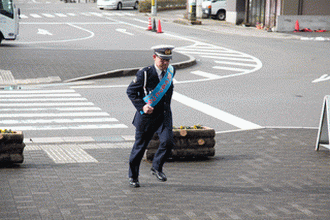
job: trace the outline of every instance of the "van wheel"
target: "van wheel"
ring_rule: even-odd
[[[224,11],[218,11],[217,15],[216,16],[217,19],[221,20],[225,20],[226,16],[226,12]]]
[[[122,10],[122,3],[120,1],[117,6],[117,10]]]
[[[137,2],[135,2],[133,9],[136,9],[134,10],[138,9],[138,7],[139,3]]]

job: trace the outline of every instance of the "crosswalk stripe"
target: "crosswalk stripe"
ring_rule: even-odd
[[[0,112],[11,112],[20,111],[18,112],[25,111],[50,111],[54,110],[59,111],[98,111],[96,110],[100,111],[102,110],[98,107],[55,107],[51,108],[16,108],[0,108]]]
[[[62,13],[55,13],[55,15],[57,15],[59,17],[66,17],[68,16]]]
[[[37,14],[30,14],[31,17],[36,18],[41,18],[41,16]]]
[[[27,98],[25,99],[0,99],[0,101],[9,102],[17,101],[24,102],[38,101],[42,102],[51,101],[85,101],[88,99],[84,98],[33,98],[35,99],[31,98]]]
[[[40,18],[44,17],[49,18],[61,17],[64,18],[69,16],[72,17],[77,16],[77,14],[75,13],[56,13],[52,14],[48,13],[41,13],[40,15],[35,13],[33,13],[28,15],[22,14],[21,13],[20,18],[24,19],[28,19],[29,17],[36,18]],[[80,12],[79,15],[90,17],[93,16],[99,17],[110,16],[121,16],[119,17],[125,16],[129,16],[131,17],[136,16],[135,14],[131,13],[123,13],[117,12],[113,13],[105,12],[100,13],[98,12]]]
[[[15,95],[17,94],[13,95],[1,95],[0,93],[0,98],[13,97],[11,98],[19,97],[23,98],[24,97],[79,97],[82,95],[75,93],[73,94],[21,94]]]
[[[100,17],[102,17],[104,16],[100,13],[94,12],[90,12],[90,14]]]
[[[46,17],[50,18],[54,18],[56,16],[46,13],[42,13],[42,15],[44,15]]]
[[[28,106],[32,107],[39,106],[86,106],[95,105],[91,102],[67,102],[61,103],[63,102],[45,103],[41,103],[43,102],[37,103],[1,103],[0,101],[0,107],[24,107]]]
[[[9,120],[11,119],[5,120],[0,120],[0,124],[38,124],[61,123],[84,123],[103,122],[118,122],[118,120],[114,118],[105,118],[101,117],[103,118],[76,118],[70,119],[72,118],[54,119],[43,119],[23,120]]]
[[[110,117],[109,113],[102,111],[102,109],[96,106],[78,93],[72,89],[65,89],[61,90],[22,90],[0,91],[0,129],[6,129],[26,131],[34,131],[38,130],[42,131],[51,130],[63,130],[86,129],[104,129],[129,128],[126,125],[118,123],[117,119]]]
[[[11,114],[0,114],[0,118],[4,118],[7,117],[11,118],[24,117],[62,117],[72,116],[70,117],[76,117],[89,116],[87,117],[94,116],[109,116],[109,114],[105,112],[71,112],[69,113],[37,113],[31,114],[27,113]]]
[[[247,71],[247,69],[237,68],[231,67],[217,66],[212,67],[215,69],[219,69],[224,70],[233,71],[242,72]]]
[[[127,128],[129,127],[124,124],[92,124],[72,125],[67,125],[63,124],[65,125],[57,125],[37,126],[18,126],[10,127],[9,129],[16,131],[30,131],[34,130],[35,131],[40,130],[38,131],[53,130],[78,130],[97,129],[106,129]],[[8,127],[0,127],[0,129],[8,129]]]
[[[4,90],[0,92],[2,94],[20,94],[18,93],[27,94],[39,94],[56,93],[76,93],[75,90],[71,89],[65,89],[61,90]]]
[[[220,76],[210,73],[209,73],[202,71],[192,71],[191,73],[195,74],[196,75],[202,76],[203,77],[211,79],[216,79],[220,78]]]

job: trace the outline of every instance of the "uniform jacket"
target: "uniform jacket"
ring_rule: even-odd
[[[173,82],[168,90],[162,98],[154,108],[153,114],[145,114],[141,115],[140,111],[143,111],[143,106],[146,104],[143,99],[145,95],[143,87],[144,85],[144,71],[148,72],[147,73],[147,80],[146,89],[148,94],[157,86],[160,81],[154,65],[146,67],[138,71],[135,78],[127,88],[127,94],[129,98],[137,110],[134,117],[133,121],[133,125],[139,130],[143,132],[153,127],[156,129],[163,123],[163,125],[171,129],[173,127],[172,123],[171,100],[173,92]],[[175,68],[174,70],[174,76],[175,74]]]

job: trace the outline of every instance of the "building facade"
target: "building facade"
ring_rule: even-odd
[[[297,20],[301,20],[303,27],[317,29],[326,29],[330,30],[330,0],[227,0],[227,21],[236,24],[241,24],[243,23],[248,26],[260,25],[264,27],[279,31],[285,31],[294,30],[294,25]]]

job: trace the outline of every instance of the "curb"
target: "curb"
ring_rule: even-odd
[[[106,78],[120,77],[131,76],[135,75],[137,71],[144,67],[137,67],[135,68],[131,68],[121,69],[110,71],[105,72],[96,74],[89,75],[87,76],[79,77],[63,81],[65,83],[78,81],[83,80],[99,79]],[[187,61],[184,61],[176,63],[170,64],[173,66],[177,69],[181,69],[189,67],[195,65],[197,62],[195,58],[189,55],[184,54],[189,58]]]

